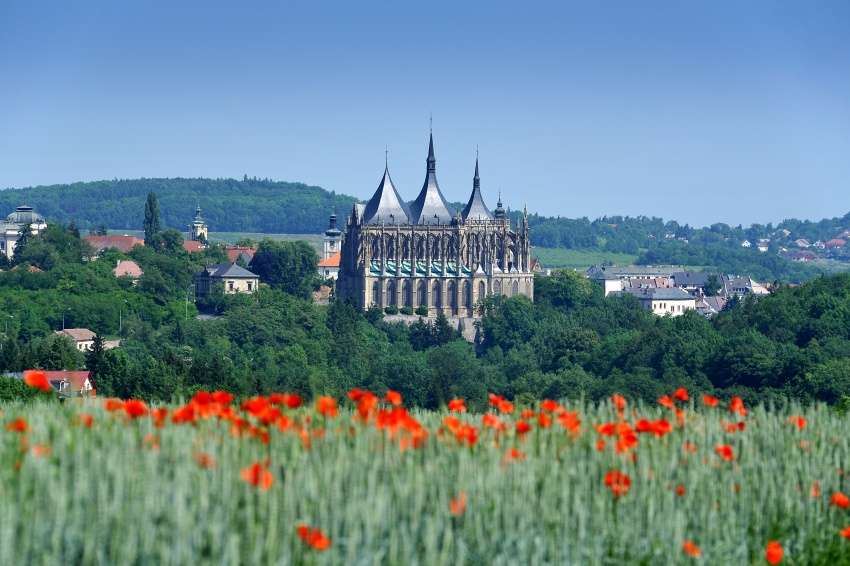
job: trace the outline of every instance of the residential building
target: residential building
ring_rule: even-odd
[[[94,343],[96,333],[84,328],[68,328],[59,331],[55,331],[54,334],[65,336],[72,340],[76,348],[80,351],[90,351]]]
[[[209,294],[217,284],[221,284],[224,294],[234,294],[238,292],[243,292],[251,294],[255,292],[259,284],[259,277],[247,270],[235,264],[219,264],[208,267],[203,271],[195,274],[194,278],[195,294],[199,296]]]
[[[663,316],[668,314],[672,316],[679,316],[685,313],[686,311],[695,309],[695,298],[682,289],[674,288],[650,288],[648,289],[627,289],[627,291],[635,295],[643,308],[652,311],[655,315]]]
[[[130,277],[134,283],[143,275],[143,271],[136,262],[129,260],[118,261],[116,268],[113,271],[116,277],[125,276]]]
[[[83,236],[83,239],[89,242],[95,250],[96,256],[100,254],[105,248],[115,248],[119,251],[126,254],[136,245],[144,245],[144,241],[136,237],[125,234],[121,236],[103,236],[95,235]]]

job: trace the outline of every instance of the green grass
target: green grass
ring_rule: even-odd
[[[559,425],[533,429],[523,441],[513,431],[514,414],[508,431],[498,435],[481,424],[481,415],[462,415],[461,420],[479,427],[480,440],[472,447],[460,446],[449,433],[439,434],[445,412],[410,411],[429,432],[423,447],[402,451],[385,431],[352,423],[350,409],[328,420],[307,409],[284,412],[303,425],[311,440],[309,450],[296,433],[270,426],[268,445],[244,433],[241,439],[230,435],[231,423],[214,419],[157,429],[148,417],[125,423],[121,415],[106,413],[97,401],[78,404],[4,404],[0,421],[0,564],[692,564],[681,550],[687,539],[700,546],[706,564],[763,564],[766,542],[777,539],[784,547],[788,564],[833,564],[850,562],[850,544],[837,533],[850,523],[847,510],[829,506],[830,494],[850,489],[848,473],[839,473],[850,457],[846,421],[819,407],[770,413],[761,407],[749,411],[746,432],[728,433],[721,422],[734,420],[724,408],[687,409],[686,425],[661,438],[640,434],[635,460],[610,448],[597,451],[598,434],[591,425],[616,420],[612,406],[589,407],[573,404],[584,424],[574,439]],[[242,468],[268,457],[275,484],[265,492],[240,479]],[[321,553],[306,546],[295,533],[299,523],[321,529],[332,541],[330,549]],[[634,482],[626,495],[616,499],[603,481],[610,469],[627,473]],[[5,429],[18,416],[30,422],[29,449],[22,448],[20,434]],[[466,513],[452,517],[449,501],[463,491],[467,497]],[[192,455],[205,451],[218,461],[214,470],[198,466]],[[730,444],[739,459],[724,462],[713,449],[720,444]],[[667,409],[639,406],[638,414],[654,419],[671,414]],[[788,414],[804,414],[811,424],[802,431],[788,424]],[[95,416],[90,429],[73,424],[81,411]],[[524,460],[508,462],[504,455],[512,447],[524,452]],[[31,448],[38,443],[52,448],[49,456],[35,456]],[[813,481],[819,481],[823,495],[815,500],[808,495]],[[697,454],[684,451],[686,441],[699,447]],[[153,449],[147,435],[157,436],[159,448]],[[678,484],[686,488],[684,497],[675,495]]]
[[[578,249],[533,247],[531,254],[533,258],[539,259],[544,269],[555,269],[565,267],[581,270],[585,270],[594,265],[610,262],[616,265],[633,265],[638,256],[629,254],[623,254],[593,250]]]

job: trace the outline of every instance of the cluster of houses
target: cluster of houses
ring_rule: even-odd
[[[601,285],[606,295],[628,293],[634,295],[643,307],[660,316],[666,315],[679,316],[690,310],[695,310],[705,316],[711,316],[722,310],[728,300],[735,296],[741,300],[750,294],[757,296],[769,294],[769,290],[749,277],[743,277],[706,272],[685,271],[681,266],[605,266],[595,265],[587,271],[587,277]],[[706,286],[711,276],[715,277],[717,288],[716,292],[706,293]]]

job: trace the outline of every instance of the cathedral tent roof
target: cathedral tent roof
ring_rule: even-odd
[[[417,198],[410,206],[413,223],[418,224],[450,224],[457,213],[442,195],[437,182],[435,171],[435,161],[433,145],[433,135],[431,135],[427,163],[427,173],[425,182]]]
[[[475,175],[473,181],[473,192],[467,205],[462,212],[462,216],[464,220],[474,220],[479,221],[488,220],[492,220],[494,217],[485,204],[480,192],[480,180],[478,166],[478,160],[476,159]]]
[[[363,222],[367,224],[393,223],[406,224],[410,222],[411,215],[410,210],[401,198],[393,184],[387,168],[385,168],[385,173],[378,188],[373,196],[366,205],[362,213]]]

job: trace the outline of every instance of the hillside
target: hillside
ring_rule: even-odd
[[[195,208],[200,204],[203,216],[213,231],[279,233],[319,233],[327,228],[329,216],[333,207],[344,215],[353,205],[355,198],[300,183],[276,182],[246,178],[242,180],[193,178],[117,180],[45,186],[0,191],[0,210],[4,216],[25,202],[49,220],[68,223],[74,218],[83,231],[104,223],[110,228],[121,230],[140,230],[142,225],[145,199],[150,190],[156,192],[163,226],[185,231],[194,216]]]
[[[638,264],[668,264],[698,266],[722,272],[748,275],[767,282],[799,283],[817,276],[850,269],[850,253],[843,244],[817,250],[818,260],[810,262],[789,261],[785,255],[808,248],[799,243],[804,239],[811,244],[844,238],[850,233],[850,214],[818,221],[787,219],[776,225],[753,224],[748,228],[717,223],[699,229],[656,217],[607,216],[595,219],[547,216],[531,213],[529,217],[531,244],[539,250],[544,248],[556,251],[534,254],[548,267],[584,265],[587,261],[618,262],[625,259]],[[141,230],[146,195],[151,191],[156,192],[163,226],[185,231],[199,204],[211,233],[320,234],[328,227],[328,216],[334,207],[342,223],[357,199],[303,184],[246,178],[240,180],[194,178],[117,180],[0,190],[0,215],[7,214],[21,204],[29,204],[49,220],[65,223],[75,220],[82,231],[105,224],[110,230]],[[513,226],[522,212],[507,209]],[[766,251],[758,251],[759,242]]]

